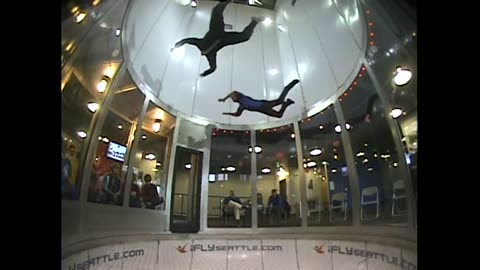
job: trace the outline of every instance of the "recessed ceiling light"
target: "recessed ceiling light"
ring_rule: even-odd
[[[351,125],[348,123],[346,123],[346,129],[349,130],[351,129]]]
[[[322,150],[318,148],[314,148],[316,149],[312,149],[310,152],[310,155],[313,156],[317,156],[321,154],[322,154]]]
[[[122,124],[118,124],[117,129],[122,130],[123,129],[123,125]]]
[[[88,110],[93,113],[94,113],[98,110],[99,106],[99,104],[94,102],[91,102],[87,104]]]
[[[255,146],[254,149],[255,153],[257,153],[257,154],[262,152],[262,147],[258,146]]]
[[[406,84],[410,81],[412,77],[412,73],[410,70],[406,69],[402,69],[401,67],[397,67],[396,74],[393,79],[394,83],[398,86],[402,86]]]
[[[153,129],[155,133],[158,133],[160,131],[161,127],[161,121],[160,119],[156,119],[154,124],[153,125]]]
[[[185,168],[189,170],[190,169],[192,168],[192,164],[190,163],[186,163],[184,166]]]
[[[225,169],[229,172],[233,172],[237,169],[233,166],[229,166]]]
[[[271,172],[271,169],[267,167],[263,168],[262,167],[261,171],[263,174],[267,174]]]
[[[77,132],[78,136],[82,139],[83,139],[87,137],[87,133],[85,131],[81,130]]]
[[[373,171],[373,169],[374,168],[370,167],[369,166],[368,171]]]
[[[356,156],[359,157],[361,157],[365,155],[365,152],[361,151],[359,152],[358,152]]]
[[[390,114],[394,119],[395,119],[401,116],[403,113],[402,109],[398,108],[393,108]]]
[[[295,133],[292,132],[290,135],[291,139],[295,139],[296,136]]]
[[[315,161],[311,161],[307,163],[307,167],[310,168],[315,167],[317,163]]]
[[[79,24],[84,21],[85,17],[86,17],[86,13],[84,12],[80,12],[76,17],[76,22]]]
[[[386,159],[390,158],[390,154],[383,154],[382,153],[381,158]]]
[[[115,67],[114,67],[110,65],[106,68],[105,69],[103,73],[105,77],[109,79],[113,78],[114,75],[116,71]]]
[[[118,38],[120,35],[121,31],[118,27],[115,32],[115,34]]]
[[[102,78],[100,82],[97,84],[97,88],[98,92],[102,93],[105,92],[106,88],[107,88],[108,82],[106,78]]]
[[[142,135],[142,139],[145,140],[147,139],[147,136],[146,135]]]
[[[338,123],[335,127],[335,131],[338,133],[342,132],[341,131],[341,127]]]
[[[197,8],[197,1],[196,0],[192,0],[191,5],[191,7],[195,8],[196,6]]]
[[[70,51],[74,46],[75,42],[73,41],[72,41],[66,46],[65,50],[68,52],[70,52]]]
[[[319,127],[320,130],[323,130],[324,128],[323,124],[322,126],[321,124]]]
[[[146,154],[145,157],[147,160],[155,160],[156,156],[152,153],[148,153],[150,154]]]
[[[109,138],[105,137],[101,140],[105,143],[108,143],[109,142]]]
[[[332,169],[331,171],[332,173],[336,173],[337,171],[337,169]]]

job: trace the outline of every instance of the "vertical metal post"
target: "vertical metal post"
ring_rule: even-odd
[[[138,119],[136,130],[134,134],[133,142],[132,144],[128,162],[127,165],[127,170],[125,180],[125,186],[123,202],[123,207],[129,207],[129,199],[130,195],[131,183],[130,177],[133,177],[133,169],[135,161],[135,155],[137,150],[141,135],[142,128],[142,124],[145,118],[147,110],[150,100],[147,95],[144,102],[142,109]]]
[[[257,175],[257,155],[255,152],[256,138],[256,134],[254,129],[250,129],[250,144],[252,148],[251,159],[251,172],[250,179],[252,191],[251,190],[252,202],[251,206],[252,224],[252,229],[257,229],[258,227],[258,205],[257,194],[258,190]]]
[[[300,127],[297,120],[293,124],[295,136],[295,140],[297,153],[297,157],[298,171],[300,188],[301,208],[302,223],[302,227],[308,227],[308,210],[307,199],[306,188],[307,190],[306,182],[305,171],[303,167],[303,149],[301,141]]]
[[[352,223],[353,227],[361,225],[360,216],[360,203],[361,205],[360,196],[360,188],[358,176],[355,164],[354,155],[350,139],[348,132],[345,127],[346,120],[345,119],[342,111],[340,101],[339,103],[338,99],[333,103],[335,112],[338,122],[342,126],[341,133],[341,137],[345,154],[346,161],[348,169],[349,183],[351,193],[352,201]]]

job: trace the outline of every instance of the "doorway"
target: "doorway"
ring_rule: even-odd
[[[170,216],[170,231],[178,233],[198,233],[200,226],[200,195],[202,171],[202,165],[203,153],[198,151],[177,146],[176,150],[172,188]]]
[[[287,192],[286,179],[279,181],[279,192],[281,196],[284,200],[288,200],[287,196]]]

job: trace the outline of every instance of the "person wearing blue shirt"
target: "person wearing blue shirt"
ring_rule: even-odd
[[[236,91],[232,92],[223,99],[218,99],[219,102],[225,102],[229,98],[231,98],[233,102],[239,103],[239,107],[235,113],[227,112],[222,113],[225,115],[229,115],[237,117],[241,115],[244,110],[259,112],[273,117],[280,118],[282,117],[287,107],[295,103],[290,99],[285,100],[288,93],[295,85],[299,83],[299,80],[295,79],[286,86],[284,88],[281,94],[278,99],[272,100],[257,100],[250,97],[240,92]],[[275,111],[273,108],[278,105],[282,105],[279,111]]]
[[[276,189],[272,189],[271,194],[268,201],[268,208],[274,219],[276,221],[279,217],[283,217],[287,218],[290,211],[290,206],[286,200],[278,193]]]

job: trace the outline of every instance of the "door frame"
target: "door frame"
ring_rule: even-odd
[[[192,217],[196,223],[196,227],[191,227],[197,232],[187,232],[190,233],[196,233],[200,231],[201,215],[202,187],[203,178],[203,174],[204,166],[203,168],[204,157],[203,159],[204,152],[199,150],[190,148],[183,145],[177,144],[175,147],[175,158],[173,162],[172,180],[170,186],[171,192],[169,210],[169,221],[168,226],[170,231],[172,231],[173,222],[172,215],[174,215],[174,211],[175,203],[174,205],[175,196],[174,198],[175,185],[174,181],[176,174],[175,168],[177,154],[176,156],[177,149],[182,148],[182,151],[186,151],[184,152],[191,155],[197,155],[201,164],[200,168],[195,168],[199,170],[198,174],[194,175],[194,178],[192,183],[189,182],[189,188],[192,187],[192,194],[189,194],[189,197],[196,193],[196,198],[192,198],[196,201],[192,201],[192,206],[187,206],[187,212],[192,210],[194,204],[195,205],[196,213]],[[197,181],[196,186],[191,184]],[[196,179],[198,177],[201,179]]]

